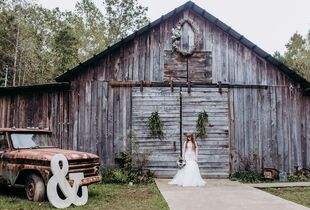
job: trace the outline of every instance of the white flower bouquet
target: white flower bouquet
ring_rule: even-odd
[[[185,160],[180,156],[179,156],[177,161],[176,162],[179,169],[182,169],[186,164],[186,160]]]

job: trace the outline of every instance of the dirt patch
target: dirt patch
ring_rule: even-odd
[[[130,193],[126,196],[130,199],[134,199],[137,200],[142,199],[146,199],[151,198],[154,194],[155,193],[148,189],[138,189],[140,190],[136,190],[130,191]]]

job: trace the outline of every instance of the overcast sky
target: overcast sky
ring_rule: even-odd
[[[269,53],[273,54],[273,52],[278,51],[283,52],[285,49],[285,45],[293,34],[297,31],[305,36],[310,28],[310,0],[194,0],[192,1],[231,27]],[[187,2],[186,0],[138,0],[140,4],[149,8],[149,10],[147,14],[152,21],[171,11],[175,8]],[[57,7],[58,7],[62,10],[73,10],[76,0],[38,0],[43,6],[51,9]],[[101,0],[94,0],[98,7],[102,7]]]

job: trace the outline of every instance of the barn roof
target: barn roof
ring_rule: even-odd
[[[72,77],[84,69],[89,65],[120,47],[124,44],[134,39],[135,37],[147,32],[151,29],[159,25],[166,20],[175,15],[187,9],[189,9],[200,15],[209,21],[213,23],[219,28],[227,33],[236,39],[241,43],[259,56],[265,59],[271,64],[275,66],[292,79],[295,83],[299,83],[302,87],[307,89],[310,88],[310,83],[306,79],[302,77],[285,65],[276,59],[271,55],[253,43],[217,18],[212,15],[205,10],[198,6],[194,2],[189,1],[184,4],[151,23],[123,39],[111,46],[110,46],[100,53],[96,55],[82,63],[72,69],[57,77],[56,80],[58,82],[70,81]]]
[[[42,91],[48,91],[52,92],[61,90],[65,91],[70,89],[70,84],[66,82],[61,82],[57,83],[42,84],[32,85],[28,85],[16,86],[0,87],[0,95],[3,94],[20,93],[24,93],[36,91],[37,92]]]

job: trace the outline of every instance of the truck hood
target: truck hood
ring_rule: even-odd
[[[26,159],[37,160],[50,161],[54,155],[59,154],[63,154],[69,161],[72,160],[94,159],[96,159],[100,158],[96,155],[89,153],[76,151],[59,149],[60,148],[39,148],[37,149],[24,149],[7,152],[6,157],[18,159]]]

